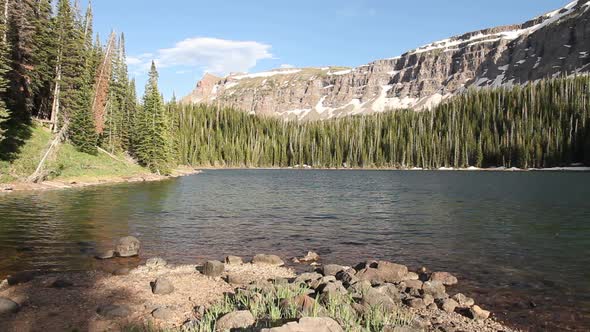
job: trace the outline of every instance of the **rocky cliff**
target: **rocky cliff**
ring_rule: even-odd
[[[541,78],[590,72],[590,0],[577,0],[560,9],[521,24],[487,29],[453,37],[426,45],[394,58],[378,60],[356,68],[331,67],[319,68],[281,69],[252,74],[232,74],[224,78],[206,74],[191,94],[182,100],[186,103],[204,103],[229,106],[258,115],[274,115],[290,119],[325,119],[353,114],[380,112],[391,109],[412,108],[417,110],[431,107],[445,99],[472,87],[493,87],[527,83]]]

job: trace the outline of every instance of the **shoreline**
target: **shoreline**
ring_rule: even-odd
[[[189,167],[180,167],[172,171],[171,175],[159,175],[151,173],[147,173],[130,176],[108,176],[81,178],[70,178],[62,179],[58,178],[53,180],[45,181],[38,183],[17,182],[7,183],[0,183],[0,195],[19,192],[28,192],[47,191],[67,189],[73,189],[98,186],[122,184],[126,183],[155,182],[162,181],[201,173],[203,171]]]
[[[471,167],[465,168],[448,168],[444,167],[438,168],[421,168],[417,167],[413,168],[391,168],[387,167],[379,168],[375,167],[359,168],[326,168],[304,167],[218,167],[210,166],[206,167],[200,166],[196,166],[195,169],[206,171],[204,170],[310,170],[333,171],[416,171],[433,172],[437,171],[448,172],[527,172],[566,172],[581,173],[590,172],[590,167],[582,166],[555,167],[547,168],[533,168],[525,169],[513,167],[509,168],[502,167],[484,168]]]
[[[197,330],[205,324],[221,325],[226,315],[241,315],[248,311],[250,320],[228,328],[253,327],[253,331],[275,332],[274,327],[294,325],[310,318],[320,323],[316,330],[328,321],[335,329],[329,331],[342,331],[358,325],[361,320],[376,319],[373,310],[383,310],[381,315],[393,315],[393,320],[376,320],[371,331],[437,331],[451,329],[487,332],[515,332],[519,330],[499,322],[489,311],[479,307],[469,295],[460,293],[460,281],[450,273],[429,271],[424,268],[413,271],[402,265],[386,261],[364,261],[353,267],[324,263],[317,254],[310,252],[304,257],[291,260],[295,265],[305,268],[307,272],[298,273],[279,256],[262,254],[247,260],[237,256],[226,256],[224,262],[212,261],[194,265],[172,265],[157,256],[134,268],[121,268],[109,271],[68,272],[39,275],[18,274],[0,283],[0,297],[14,302],[16,306],[0,323],[0,329],[11,331],[34,329],[37,323],[48,331],[80,329],[91,331],[130,331],[134,328],[149,332],[180,331],[188,327]],[[257,300],[278,297],[259,307]],[[278,316],[271,313],[277,303]]]

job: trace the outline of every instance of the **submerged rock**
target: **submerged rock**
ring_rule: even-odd
[[[107,251],[100,253],[95,256],[95,258],[102,260],[110,259],[115,257],[116,255],[115,251],[113,250],[107,250]]]
[[[269,265],[280,266],[284,265],[284,261],[278,256],[277,255],[257,254],[257,256],[256,254],[252,260],[253,265],[254,264],[258,264]]]
[[[114,271],[113,270],[113,275],[120,276],[127,275],[129,274],[131,270],[129,268],[125,267],[121,268],[120,268]]]
[[[167,265],[167,261],[165,259],[158,257],[154,257],[148,259],[145,264],[148,268],[157,268],[164,267]]]
[[[247,328],[255,324],[255,319],[251,312],[247,310],[243,310],[241,311],[235,311],[227,314],[218,319],[216,323],[216,331],[226,331],[236,329],[240,329]]]
[[[2,297],[0,297],[0,315],[15,313],[19,310],[19,304],[15,302],[8,298]]]
[[[152,293],[154,294],[161,295],[165,295],[170,294],[174,291],[174,287],[172,283],[168,280],[164,278],[160,278],[156,280],[157,281],[151,283]]]
[[[306,256],[303,257],[298,260],[301,262],[314,262],[319,260],[320,258],[319,254],[315,253],[317,252],[309,251]]]
[[[125,305],[119,305],[109,304],[108,305],[104,305],[100,306],[97,310],[97,313],[101,316],[111,319],[116,318],[123,318],[128,316],[132,313],[129,307]]]
[[[140,245],[140,241],[136,238],[132,236],[128,236],[126,237],[120,238],[118,242],[116,247],[116,251],[120,257],[131,257],[139,255]]]
[[[31,272],[20,272],[8,277],[7,279],[8,285],[14,285],[26,283],[34,279],[35,275]]]
[[[57,279],[52,283],[50,287],[55,288],[61,289],[62,288],[67,288],[73,286],[73,283],[70,281],[62,279]]]

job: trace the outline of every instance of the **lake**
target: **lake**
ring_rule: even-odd
[[[195,263],[210,259],[220,259],[229,254],[248,256],[257,253],[276,253],[284,257],[302,256],[309,250],[317,251],[326,262],[351,265],[367,259],[384,259],[405,264],[414,269],[423,266],[456,274],[461,282],[457,289],[472,296],[506,322],[535,329],[590,329],[590,173],[536,172],[351,171],[285,170],[208,170],[201,174],[162,182],[117,185],[58,191],[0,195],[0,277],[19,271],[69,271],[101,268],[102,263],[91,258],[96,251],[110,248],[119,236],[136,235],[142,242],[142,259],[157,255],[178,263]]]

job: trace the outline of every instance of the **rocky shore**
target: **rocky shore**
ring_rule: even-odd
[[[403,265],[385,261],[366,261],[352,267],[330,264],[319,264],[320,256],[310,251],[305,257],[291,260],[296,264],[305,264],[307,272],[297,274],[276,255],[259,254],[246,261],[239,256],[227,256],[224,261],[208,261],[198,265],[173,265],[158,257],[148,259],[145,263],[133,269],[122,268],[109,272],[102,271],[38,275],[23,273],[11,276],[0,283],[0,331],[61,331],[70,330],[105,331],[260,331],[276,332],[329,331],[516,331],[494,320],[490,312],[481,308],[468,296],[455,291],[459,282],[450,272],[430,272],[425,267],[412,271]],[[120,240],[110,257],[130,257],[139,254],[139,241],[131,236]],[[103,259],[110,255],[98,255]]]
[[[201,171],[188,167],[184,167],[175,170],[169,175],[161,175],[150,173],[142,174],[134,176],[124,177],[117,176],[93,178],[73,179],[57,179],[38,183],[20,182],[0,184],[0,193],[6,193],[26,191],[41,191],[78,188],[101,185],[128,183],[147,182],[161,181],[169,179],[201,173]]]

